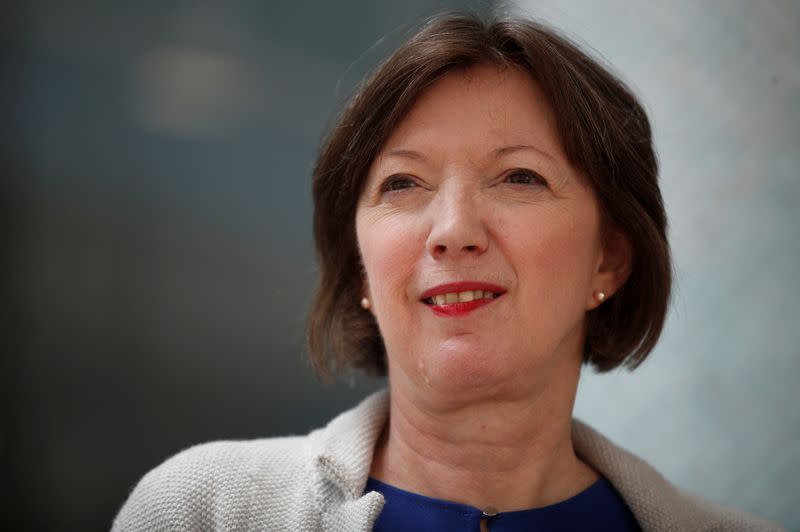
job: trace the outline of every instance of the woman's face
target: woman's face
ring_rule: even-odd
[[[533,80],[521,71],[483,65],[450,72],[425,91],[389,138],[371,166],[356,214],[357,239],[366,274],[365,289],[385,343],[392,382],[435,387],[442,392],[527,392],[559,368],[580,369],[586,311],[596,306],[592,292],[604,289],[599,209],[592,190],[568,162],[557,134],[553,112]]]

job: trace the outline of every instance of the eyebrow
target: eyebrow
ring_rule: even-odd
[[[492,152],[492,156],[495,158],[499,158],[510,154],[519,151],[534,151],[551,159],[555,159],[552,155],[547,152],[535,147],[531,145],[520,144],[518,145],[512,145],[501,147],[497,149]]]
[[[496,149],[490,153],[494,160],[519,151],[534,151],[552,160],[554,157],[548,153],[531,145],[519,144],[517,145],[510,145],[501,147]],[[410,149],[393,149],[382,155],[385,157],[396,157],[424,161],[428,160],[423,153]]]
[[[417,151],[408,149],[393,149],[383,155],[385,157],[398,157],[424,161],[426,160],[426,157],[421,153]]]

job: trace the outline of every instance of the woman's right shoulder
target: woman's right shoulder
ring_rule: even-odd
[[[220,441],[197,445],[180,452],[147,473],[136,485],[114,521],[112,531],[149,529],[192,530],[218,528],[238,528],[250,519],[253,505],[260,499],[276,504],[296,496],[307,487],[310,475],[309,460],[312,435],[240,441]]]

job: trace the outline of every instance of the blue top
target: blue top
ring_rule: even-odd
[[[538,531],[545,532],[584,530],[625,532],[641,530],[633,515],[620,495],[607,479],[602,478],[580,493],[562,502],[539,508],[499,513],[492,517],[487,517],[477,508],[463,504],[431,498],[402,490],[369,477],[364,492],[378,491],[385,497],[385,505],[374,526],[374,532],[417,531],[453,531],[480,532],[480,519],[486,519],[490,532]]]

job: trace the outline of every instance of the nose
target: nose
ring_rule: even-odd
[[[436,259],[455,258],[473,256],[478,256],[485,252],[489,243],[489,236],[476,199],[466,192],[440,190],[440,199],[431,203],[432,217],[431,229],[427,239],[426,246],[429,254]]]

